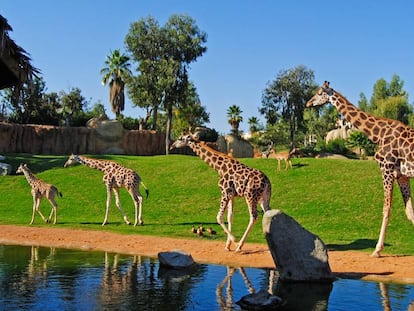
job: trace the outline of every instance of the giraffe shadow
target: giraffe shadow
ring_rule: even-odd
[[[292,167],[299,168],[307,166],[310,166],[307,164],[298,162],[292,165],[294,166]]]
[[[375,248],[377,241],[378,240],[370,239],[358,239],[356,240],[346,244],[327,244],[327,248],[330,250],[342,251],[351,250],[361,250]],[[385,243],[385,246],[389,246],[389,244]]]

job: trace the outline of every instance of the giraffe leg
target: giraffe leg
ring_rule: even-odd
[[[231,205],[231,209],[232,211],[233,199],[233,198],[230,199],[227,195],[223,195],[222,197],[219,211],[217,215],[217,221],[219,225],[220,225],[227,236],[227,240],[225,248],[225,250],[230,250],[231,241],[232,242],[236,242],[235,238],[229,230],[224,224],[223,215],[227,207]],[[228,219],[228,220],[229,227],[231,231],[231,228],[232,213],[231,211],[230,219]],[[228,215],[229,217],[229,213],[228,211]]]
[[[57,222],[57,204],[54,198],[55,197],[51,197],[49,200],[52,206],[52,208],[50,214],[48,218],[48,222],[51,222],[52,216],[54,213],[54,220],[53,224],[56,224]]]
[[[106,209],[104,221],[103,220],[102,226],[103,226],[107,223],[109,211],[109,209],[111,201],[111,187],[109,186],[107,186],[107,194]]]
[[[386,174],[388,175],[383,174],[384,199],[383,212],[383,218],[379,238],[374,251],[371,256],[374,257],[381,257],[380,252],[383,250],[386,233],[387,226],[389,221],[390,213],[391,215],[392,200],[394,181],[394,177],[390,174]]]
[[[404,177],[401,177],[397,180],[402,194],[405,205],[405,212],[408,219],[414,224],[414,213],[412,204],[412,200],[410,184],[410,180],[408,177],[402,176]]]
[[[144,223],[142,219],[142,203],[143,199],[141,194],[140,194],[139,190],[135,188],[135,189],[128,190],[133,200],[135,209],[135,217],[134,226],[138,225],[137,224],[141,225],[145,224]]]
[[[117,207],[121,213],[126,224],[130,225],[131,223],[128,219],[121,206],[121,204],[119,196],[119,189],[117,188],[113,188],[113,190],[115,197],[115,202]]]
[[[244,243],[247,238],[247,237],[257,220],[257,215],[255,219],[253,216],[251,216],[249,222],[249,223],[242,237],[239,242],[235,251],[238,252],[240,252],[242,247],[243,247]]]
[[[36,210],[36,202],[37,200],[35,196],[33,194],[33,206],[32,217],[30,223],[29,223],[30,225],[33,224]]]
[[[41,217],[44,222],[47,223],[47,219],[44,216],[39,207],[40,207],[41,198],[40,197],[36,197],[35,204],[35,209]]]

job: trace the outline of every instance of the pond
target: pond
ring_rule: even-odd
[[[306,284],[286,285],[278,283],[277,271],[267,269],[247,268],[200,264],[186,272],[166,270],[161,267],[157,259],[140,256],[133,256],[102,252],[93,252],[32,246],[12,246],[0,245],[0,310],[184,310],[240,310],[236,302],[245,295],[264,289],[283,298],[286,302],[282,310],[414,310],[414,285],[389,284],[345,279],[338,279],[332,284]]]

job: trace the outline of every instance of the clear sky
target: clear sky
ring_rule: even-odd
[[[315,80],[319,84],[328,79],[333,87],[356,105],[361,91],[370,99],[374,83],[382,77],[389,82],[395,73],[404,81],[404,88],[410,95],[409,102],[413,104],[414,88],[414,6],[413,0],[377,1],[350,0],[344,1],[295,0],[285,1],[279,0],[121,0],[117,1],[57,0],[1,0],[0,12],[14,29],[9,36],[31,55],[33,65],[41,70],[48,92],[68,91],[74,87],[80,88],[84,97],[94,103],[100,100],[105,106],[109,116],[114,117],[110,109],[108,88],[101,85],[100,69],[111,50],[120,49],[126,53],[124,39],[132,23],[152,15],[162,26],[174,14],[187,14],[193,18],[199,28],[207,33],[207,52],[190,66],[190,78],[196,85],[202,104],[210,114],[210,126],[222,133],[228,133],[230,129],[226,115],[227,108],[237,104],[241,109],[244,120],[240,126],[241,130],[248,131],[248,118],[254,116],[264,121],[258,112],[263,91],[269,82],[274,80],[280,71],[303,65],[315,72]],[[124,114],[135,118],[144,116],[144,112],[127,100]]]

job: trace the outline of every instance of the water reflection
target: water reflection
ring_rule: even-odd
[[[275,270],[245,268],[211,265],[197,265],[188,271],[177,271],[165,270],[160,267],[157,259],[140,256],[132,256],[100,252],[91,252],[30,246],[0,246],[0,310],[110,310],[240,310],[235,302],[245,295],[264,289],[285,299],[286,304],[282,310],[349,310],[357,308],[362,310],[407,310],[414,311],[414,286],[368,282],[353,280],[338,280],[331,284],[318,285],[314,284],[280,284]]]

